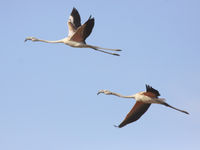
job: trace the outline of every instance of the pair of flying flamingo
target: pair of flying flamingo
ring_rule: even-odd
[[[105,51],[103,50],[116,51],[122,51],[119,49],[114,49],[104,48],[96,46],[86,44],[85,40],[91,33],[94,26],[94,18],[89,17],[89,18],[82,26],[81,24],[81,20],[80,16],[78,12],[74,7],[69,18],[68,23],[68,37],[65,38],[60,40],[55,41],[51,41],[43,40],[33,37],[27,37],[24,41],[30,40],[34,42],[38,41],[42,42],[51,43],[63,43],[72,47],[85,48],[91,48],[94,50],[113,55],[118,56],[119,56],[119,54]],[[137,101],[133,107],[119,126],[115,126],[121,128],[123,128],[122,127],[139,119],[147,110],[150,106],[150,105],[154,103],[163,105],[171,108],[184,113],[189,115],[189,113],[183,110],[174,107],[165,102],[165,98],[158,98],[158,96],[160,96],[159,92],[155,89],[148,85],[146,85],[146,92],[140,92],[133,95],[128,96],[124,96],[120,94],[112,92],[108,90],[100,90],[97,94],[103,93],[107,95],[113,95],[124,98],[133,98]]]

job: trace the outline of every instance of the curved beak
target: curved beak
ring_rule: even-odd
[[[103,92],[100,90],[99,90],[97,94],[98,95]]]
[[[25,38],[24,42],[27,42],[25,41],[30,40],[30,38]]]

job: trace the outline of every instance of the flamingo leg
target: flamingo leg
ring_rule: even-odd
[[[103,50],[102,49],[114,51],[122,51],[118,49],[111,49],[103,48],[91,45],[87,45],[86,43],[85,47],[92,48],[94,50],[98,51],[109,54],[117,56],[121,56],[119,54],[115,53],[107,52]]]
[[[119,54],[115,53],[108,52],[98,49],[91,48],[94,50],[102,52],[108,54],[116,56],[121,56]]]
[[[166,106],[176,110],[182,112],[186,114],[189,114],[187,111],[179,109],[170,105],[165,102],[164,103],[160,103]]]
[[[91,48],[100,50],[104,50],[117,51],[123,51],[120,49],[112,49],[99,47],[98,46],[88,45],[86,43],[87,46]]]

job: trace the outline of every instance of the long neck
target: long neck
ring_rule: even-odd
[[[63,40],[50,41],[47,40],[37,39],[37,41],[48,43],[63,43]]]
[[[118,93],[111,92],[110,94],[113,95],[124,98],[134,98],[134,96],[133,95],[127,96],[122,95]]]

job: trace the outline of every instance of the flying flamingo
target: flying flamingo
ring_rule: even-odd
[[[181,110],[170,105],[166,103],[164,98],[158,98],[158,96],[160,96],[159,92],[155,89],[148,85],[146,85],[146,92],[140,92],[133,95],[128,96],[124,96],[120,94],[116,93],[106,90],[100,90],[97,94],[103,93],[107,95],[113,95],[124,98],[134,98],[136,101],[135,105],[133,107],[129,113],[127,115],[123,121],[119,126],[115,126],[121,128],[124,126],[137,120],[145,113],[152,103],[161,104],[163,105],[171,108],[177,110],[186,114],[190,114],[189,113],[183,110]]]
[[[94,18],[91,18],[91,15],[89,18],[82,26],[81,23],[81,19],[79,13],[76,8],[73,8],[73,9],[67,23],[68,25],[68,37],[67,37],[63,39],[54,41],[50,41],[38,39],[34,37],[28,37],[25,39],[25,43],[27,40],[31,40],[34,42],[38,41],[42,42],[51,43],[63,43],[72,47],[83,48],[91,48],[94,50],[117,56],[119,56],[119,54],[108,52],[103,50],[118,51],[122,51],[119,49],[114,49],[104,48],[96,46],[86,44],[85,40],[91,33],[94,26]]]

